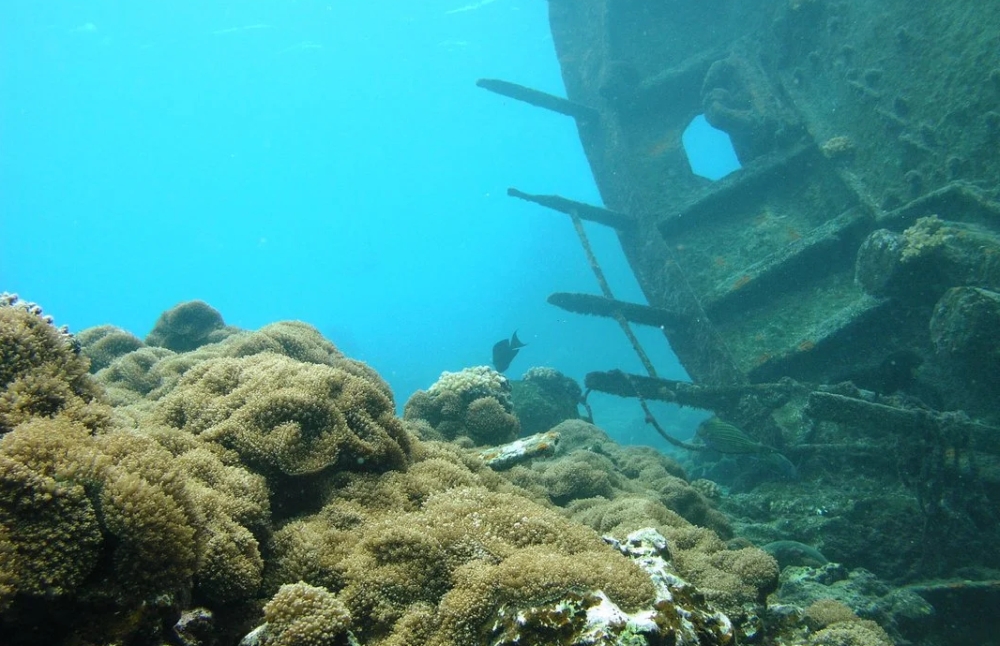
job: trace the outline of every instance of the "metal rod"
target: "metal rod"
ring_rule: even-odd
[[[570,213],[573,224],[592,270],[605,297],[614,300],[614,296],[589,242],[582,220],[576,213]],[[619,309],[611,313],[630,343],[650,377],[658,377],[654,366],[635,335],[629,323]]]
[[[636,225],[635,218],[628,214],[619,212],[554,195],[537,195],[524,192],[512,187],[507,190],[508,196],[514,197],[540,205],[565,214],[575,214],[584,220],[598,223],[622,231],[634,229]]]
[[[598,111],[591,107],[560,97],[510,82],[497,79],[480,79],[476,81],[477,86],[498,94],[539,107],[581,120],[596,121],[599,117]]]

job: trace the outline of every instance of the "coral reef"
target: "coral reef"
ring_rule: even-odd
[[[0,630],[17,644],[144,643],[235,643],[242,634],[246,645],[470,646],[485,643],[537,643],[567,638],[603,644],[676,643],[726,644],[760,633],[764,599],[778,584],[778,567],[772,556],[743,542],[726,545],[730,525],[673,460],[651,449],[619,447],[589,423],[570,419],[535,441],[532,461],[495,472],[468,444],[513,436],[515,429],[507,380],[486,368],[448,375],[408,405],[409,419],[396,419],[390,390],[372,369],[345,357],[313,328],[301,323],[278,323],[256,332],[229,332],[225,339],[184,352],[144,346],[108,327],[83,333],[90,349],[108,363],[91,379],[85,361],[50,322],[25,309],[0,307],[5,342],[0,374],[10,375],[0,399],[18,402],[9,389],[39,371],[48,377],[40,383],[62,397],[60,406],[22,408],[0,441]],[[878,629],[858,620],[822,620],[815,609],[807,643],[880,643]],[[115,408],[99,403],[104,383]],[[437,441],[447,431],[457,442]]]
[[[582,398],[582,390],[574,380],[551,368],[535,367],[530,369],[523,375],[521,380],[511,382],[514,412],[520,422],[523,434],[531,434],[547,431],[566,419],[575,419],[579,417],[577,406]]]
[[[384,469],[405,467],[409,438],[394,415],[393,402],[379,386],[356,374],[329,365],[304,363],[282,355],[263,353],[246,357],[209,359],[190,369],[171,392],[160,401],[153,412],[153,417],[169,426],[183,430],[236,452],[245,464],[264,474],[298,475],[317,472],[330,467],[353,469]]]
[[[844,603],[831,599],[820,599],[805,608],[804,613],[807,623],[814,629],[822,629],[834,623],[845,621],[853,621],[858,619],[857,615]]]
[[[582,420],[565,421],[554,429],[561,437],[555,459],[516,466],[503,474],[513,483],[565,509],[569,516],[603,534],[622,536],[644,527],[654,527],[669,541],[672,567],[718,607],[736,613],[761,602],[764,596],[777,585],[778,566],[771,556],[752,546],[730,550],[719,536],[729,537],[732,533],[727,520],[700,492],[686,482],[682,469],[670,459],[655,451],[636,447],[621,447],[610,441],[602,431]]]
[[[126,331],[111,325],[103,325],[86,329],[77,334],[76,338],[80,345],[81,351],[90,361],[90,372],[95,373],[108,366],[115,360],[144,346],[143,342],[137,337]]]
[[[263,564],[255,534],[263,534],[268,520],[268,499],[263,480],[235,466],[229,466],[189,438],[171,440],[169,431],[145,433],[127,429],[100,429],[97,433],[62,415],[25,421],[0,441],[0,521],[7,589],[0,593],[0,607],[8,607],[12,621],[32,621],[32,613],[59,608],[76,610],[49,619],[41,636],[53,640],[85,618],[107,621],[120,612],[143,613],[154,599],[180,601],[193,595],[216,604],[247,600],[259,589]]]
[[[264,617],[267,623],[260,643],[264,646],[335,646],[348,643],[348,632],[351,616],[344,604],[326,589],[299,582],[283,585],[264,607]]]
[[[809,646],[893,646],[894,642],[886,632],[875,621],[865,620],[841,621],[820,630],[810,637],[808,642]]]
[[[278,354],[303,363],[329,365],[365,379],[391,399],[392,395],[387,384],[367,365],[346,357],[314,328],[302,322],[286,321],[268,325],[256,331],[243,331],[232,333],[220,342],[203,345],[196,350],[179,354],[165,348],[143,347],[115,359],[106,369],[100,371],[94,378],[107,390],[115,405],[136,404],[142,400],[157,401],[172,391],[184,374],[192,367],[212,358],[238,358],[267,353]]]
[[[162,313],[145,340],[148,345],[166,348],[175,352],[185,352],[193,350],[203,345],[220,341],[236,331],[234,328],[228,328],[219,312],[204,302],[195,300],[181,303]]]
[[[97,565],[103,536],[95,507],[82,483],[64,477],[62,472],[78,465],[55,463],[54,457],[71,451],[90,437],[89,431],[75,424],[59,424],[52,420],[41,419],[23,424],[18,431],[7,434],[0,443],[0,531],[0,560],[3,582],[0,586],[0,610],[7,611],[17,595],[42,598],[64,596],[79,587]]]
[[[453,440],[459,437],[467,437],[476,446],[493,446],[509,442],[517,438],[521,431],[520,423],[514,413],[510,382],[501,374],[486,366],[479,366],[454,373],[446,372],[426,391],[418,391],[411,396],[404,407],[404,418],[408,420],[425,420],[440,439]]]
[[[122,406],[140,403],[145,397],[164,384],[163,365],[162,360],[178,356],[173,352],[164,348],[144,346],[115,359],[105,368],[99,371],[95,376],[96,381],[104,387],[108,400],[116,406]],[[175,374],[171,382],[176,380]]]
[[[902,632],[909,634],[922,630],[934,614],[932,607],[919,595],[905,588],[894,589],[871,573],[863,569],[849,570],[841,565],[832,563],[819,567],[787,567],[781,573],[780,586],[775,596],[778,601],[806,607],[806,621],[815,627],[819,624],[836,626],[835,616],[844,615],[846,610],[864,619],[871,620],[865,632],[882,631],[881,624],[898,636]],[[839,631],[830,631],[831,636]],[[840,643],[826,641],[821,643]]]
[[[183,355],[165,349],[141,347],[111,327],[83,333],[91,348],[112,337],[125,338],[125,353],[105,348],[109,362],[97,380],[115,384],[123,402],[113,411],[99,402],[102,389],[87,375],[87,362],[65,331],[56,330],[37,308],[0,306],[0,332],[5,337],[0,371],[5,377],[0,400],[10,403],[3,418],[11,427],[0,442],[0,622],[5,634],[20,634],[19,642],[61,642],[88,626],[88,641],[105,642],[144,632],[155,634],[193,598],[219,609],[248,603],[260,593],[265,558],[260,547],[271,531],[271,495],[264,478],[248,469],[238,452],[189,429],[162,423],[177,386],[191,388],[185,414],[200,421],[209,416],[194,396],[199,387],[212,390],[201,377],[210,375],[218,389],[245,368],[253,385],[240,391],[249,404],[258,404],[255,431],[267,434],[269,421],[281,427],[276,436],[288,440],[299,417],[279,420],[270,410],[280,411],[287,392],[276,388],[251,367],[265,365],[279,370],[281,379],[297,380],[303,397],[342,407],[332,431],[343,445],[339,454],[356,469],[366,457],[385,458],[386,464],[365,467],[383,469],[404,460],[402,447],[392,440],[385,456],[377,436],[388,428],[406,445],[408,438],[394,417],[387,386],[367,367],[347,359],[307,325],[280,324]],[[309,455],[316,445],[297,451],[286,442],[275,462],[292,455]],[[305,363],[272,353],[276,348],[318,363]],[[239,405],[225,412],[239,417]]]
[[[701,607],[694,601],[697,597],[696,591],[672,571],[666,539],[652,528],[645,528],[629,534],[623,541],[605,536],[606,541],[641,567],[651,579],[657,594],[650,607],[631,613],[624,612],[602,592],[571,592],[546,603],[530,607],[520,604],[511,608],[501,608],[490,637],[493,644],[511,645],[529,643],[560,643],[569,635],[571,643],[614,646],[631,644],[656,643],[666,636],[674,644],[727,644],[733,641],[735,630],[728,617],[720,612]]]
[[[335,590],[358,621],[356,634],[363,643],[378,635],[395,634],[396,641],[407,638],[395,626],[411,626],[425,616],[434,620],[424,626],[427,644],[479,644],[500,605],[533,603],[577,588],[600,589],[627,609],[649,602],[654,592],[648,579],[625,559],[611,552],[595,532],[568,520],[552,510],[532,502],[480,465],[475,471],[441,458],[448,453],[437,452],[438,457],[427,457],[405,472],[394,472],[377,478],[364,474],[342,474],[326,505],[317,514],[292,520],[274,534],[275,558],[268,580],[277,581],[297,576],[309,583]]]
[[[714,502],[720,501],[723,496],[723,491],[720,485],[713,481],[703,478],[699,478],[690,482],[690,485],[707,499]]]
[[[727,538],[732,534],[728,521],[699,490],[687,482],[683,469],[675,462],[658,452],[643,447],[623,447],[616,444],[600,429],[582,420],[567,420],[553,428],[553,432],[559,433],[560,441],[554,460],[534,462],[531,466],[520,465],[513,468],[506,474],[511,481],[526,489],[537,492],[556,505],[565,506],[574,501],[598,497],[610,500],[656,492],[655,499],[690,522],[708,527]]]
[[[20,302],[16,296],[5,293],[0,296],[0,435],[7,433],[20,423],[36,417],[51,417],[60,414],[77,421],[92,429],[99,427],[107,421],[109,411],[101,402],[101,391],[88,376],[88,361],[80,355],[78,345],[65,329],[57,329],[37,305]]]

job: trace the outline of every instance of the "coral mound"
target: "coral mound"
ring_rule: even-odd
[[[514,413],[510,382],[501,374],[486,366],[480,366],[455,373],[445,372],[428,390],[415,392],[405,405],[404,418],[408,420],[423,420],[435,431],[435,438],[451,440],[466,436],[476,446],[495,446],[509,442],[517,438],[521,430],[520,424]]]
[[[530,368],[523,376],[521,380],[512,382],[512,393],[515,412],[521,424],[523,433],[530,434],[547,431],[564,420],[579,418],[577,406],[582,399],[582,390],[574,380],[551,368],[541,367]]]
[[[113,361],[144,346],[142,341],[130,333],[126,331],[111,325],[104,325],[87,329],[76,335],[83,354],[90,359],[90,372],[95,373],[110,365]]]
[[[303,363],[282,355],[264,353],[247,357],[210,359],[189,370],[171,393],[159,403],[154,416],[169,426],[184,430],[237,452],[245,463],[265,473],[280,472],[287,475],[300,475],[320,471],[328,467],[389,469],[404,467],[407,461],[408,438],[399,420],[395,418],[392,400],[381,389],[364,378],[333,366]]]
[[[261,532],[268,515],[268,501],[262,480],[238,468],[225,466],[215,455],[182,438],[172,439],[167,431],[145,433],[122,429],[103,430],[97,434],[64,416],[26,421],[0,440],[0,540],[6,589],[0,589],[0,607],[11,607],[20,612],[50,602],[67,609],[78,603],[81,611],[99,601],[89,612],[99,617],[106,598],[115,601],[111,608],[136,607],[158,597],[185,598],[193,591],[208,601],[227,602],[250,597],[260,585],[263,564],[253,532]],[[73,619],[73,614],[50,624],[50,631]]]
[[[284,584],[264,607],[264,616],[267,622],[262,643],[266,646],[335,646],[347,643],[347,628],[352,617],[342,602],[326,589],[299,582],[295,584]]]
[[[485,643],[676,643],[731,644],[744,633],[738,619],[757,616],[778,575],[774,558],[756,548],[728,549],[716,532],[692,525],[685,517],[729,531],[724,518],[689,484],[678,464],[654,451],[616,447],[597,428],[577,420],[558,425],[564,438],[535,455],[503,473],[491,470],[468,444],[509,439],[518,432],[506,379],[485,367],[447,376],[407,405],[408,421],[395,418],[391,392],[373,370],[344,356],[308,324],[276,323],[256,332],[235,332],[186,352],[148,346],[111,327],[81,334],[104,366],[92,380],[74,343],[35,312],[0,306],[5,434],[0,439],[0,635],[11,644],[238,643],[266,646],[472,646]],[[846,628],[840,622],[815,628],[815,644],[878,634],[858,621]],[[100,384],[107,384],[114,408],[101,404]],[[459,439],[451,443],[415,438],[413,433]],[[601,539],[652,527],[622,540]]]
[[[191,351],[203,345],[221,340],[235,331],[226,326],[220,313],[206,303],[197,300],[181,303],[163,313],[145,339],[146,345],[162,347],[177,352]]]
[[[0,435],[9,432],[18,424],[34,417],[51,417],[61,413],[93,429],[107,422],[108,411],[100,402],[101,391],[91,380],[88,374],[88,360],[80,355],[78,345],[66,331],[54,327],[50,317],[42,315],[41,309],[32,304],[23,304],[14,296],[4,293],[0,298]]]

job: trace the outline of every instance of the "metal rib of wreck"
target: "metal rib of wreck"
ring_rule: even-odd
[[[797,0],[724,3],[638,0],[549,0],[551,27],[568,97],[556,97],[505,81],[481,80],[482,87],[574,118],[605,208],[511,189],[511,195],[614,228],[649,305],[619,306],[605,296],[555,295],[554,300],[570,309],[643,324],[658,323],[694,382],[718,385],[763,382],[789,377],[812,384],[839,381],[884,364],[900,351],[917,354],[936,381],[941,406],[996,414],[1000,361],[1000,205],[997,200],[1000,171],[1000,51],[995,41],[1000,5],[969,0],[926,6],[898,0]],[[680,137],[699,114],[730,136],[743,168],[715,183],[692,173]]]

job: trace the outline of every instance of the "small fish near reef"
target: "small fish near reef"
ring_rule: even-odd
[[[509,339],[504,339],[493,345],[493,364],[497,371],[503,373],[508,367],[520,349],[526,345],[518,339],[516,330]]]
[[[696,435],[702,440],[707,447],[721,453],[735,454],[777,453],[776,449],[755,441],[739,428],[716,417],[712,417],[699,425]]]
[[[739,428],[723,421],[716,416],[705,421],[699,426],[696,434],[704,443],[706,447],[724,454],[741,455],[757,459],[764,463],[767,469],[780,477],[792,480],[798,479],[798,472],[796,467],[789,459],[776,449],[756,441],[749,437]]]

